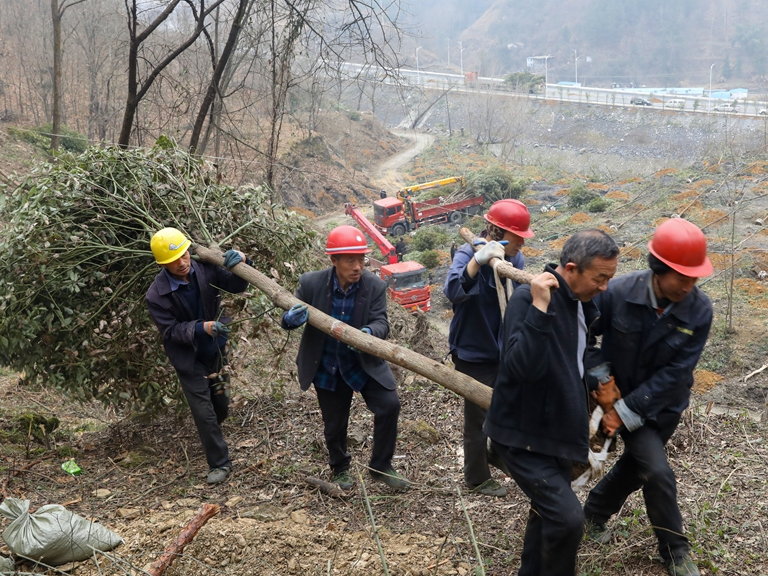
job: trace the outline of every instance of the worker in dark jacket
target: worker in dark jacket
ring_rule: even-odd
[[[598,300],[602,315],[594,330],[595,335],[602,334],[601,358],[612,363],[614,378],[622,397],[603,418],[603,427],[608,434],[619,431],[624,441],[624,452],[614,467],[590,493],[584,508],[589,537],[606,544],[611,537],[605,524],[611,516],[619,511],[630,494],[642,487],[648,515],[658,539],[659,550],[671,576],[695,576],[700,572],[689,556],[690,545],[685,535],[676,496],[676,478],[667,460],[665,445],[677,427],[682,411],[688,406],[694,371],[708,336],[713,314],[709,298],[695,285],[698,278],[712,274],[713,268],[706,254],[706,238],[698,227],[682,219],[671,219],[659,226],[649,244],[649,270],[634,272],[612,280],[606,292]]]
[[[232,464],[220,425],[227,418],[229,402],[228,376],[220,373],[225,362],[229,317],[222,315],[220,289],[237,294],[248,288],[248,282],[217,266],[191,260],[188,250],[191,243],[178,229],[166,228],[156,233],[151,240],[151,248],[157,263],[163,268],[155,278],[146,295],[146,302],[151,316],[162,336],[166,353],[178,376],[201,440],[209,468],[207,482],[212,485],[221,482],[230,474]],[[240,251],[230,250],[224,253],[224,264],[228,269],[247,259]]]
[[[585,358],[590,329],[600,313],[591,299],[606,289],[609,279],[615,274],[619,250],[612,238],[600,230],[579,231],[565,242],[558,267],[550,265],[528,285],[523,285],[515,290],[505,313],[503,346],[499,373],[484,429],[489,438],[492,452],[503,460],[514,480],[531,501],[531,505],[521,559],[520,576],[574,576],[576,567],[576,554],[583,531],[583,512],[579,501],[570,486],[574,462],[588,462],[588,393],[584,377]]]
[[[347,430],[353,392],[360,393],[374,416],[373,446],[369,465],[371,477],[397,489],[407,489],[408,481],[393,469],[391,462],[395,450],[400,403],[396,388],[396,382],[387,362],[377,357],[356,350],[308,324],[303,333],[297,358],[298,375],[301,389],[306,391],[313,383],[324,423],[324,432],[333,482],[346,491],[354,485],[349,470],[352,458],[347,449]],[[365,254],[371,252],[361,231],[352,226],[345,225],[334,228],[328,235],[326,253],[330,255],[332,266],[323,270],[302,274],[295,296],[306,304],[296,304],[282,316],[282,327],[289,330],[297,328],[307,322],[309,315],[307,304],[370,335],[384,340],[390,331],[387,313],[386,284],[378,277],[364,269]]]
[[[395,246],[395,250],[398,260],[398,262],[402,262],[407,251],[406,245],[403,237],[400,237],[398,241]]]
[[[488,262],[495,257],[506,260],[518,269],[523,269],[525,260],[521,251],[526,239],[534,236],[530,228],[530,215],[525,205],[517,200],[507,199],[495,202],[484,216],[486,221],[485,244],[476,254],[472,245],[466,243],[456,251],[444,285],[444,294],[452,302],[454,315],[450,325],[449,342],[453,362],[457,370],[490,387],[494,386],[498,371],[502,334],[502,321],[494,273]],[[466,399],[464,405],[463,445],[464,455],[464,478],[467,485],[476,493],[493,496],[505,496],[506,490],[491,475],[486,455],[486,437],[482,429],[487,411]]]

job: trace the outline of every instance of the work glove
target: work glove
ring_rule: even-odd
[[[230,269],[242,262],[246,261],[246,257],[242,252],[234,250],[229,250],[223,253],[223,257],[224,259],[223,264],[225,268]]]
[[[204,321],[203,324],[203,328],[206,333],[213,338],[223,335],[229,334],[231,330],[228,326],[220,322],[216,321]]]
[[[505,255],[504,248],[509,242],[505,240],[488,242],[483,239],[476,239],[472,244],[476,246],[482,245],[482,248],[475,253],[474,257],[478,264],[482,266],[487,264],[494,258],[504,259]]]
[[[373,334],[372,333],[371,329],[369,327],[365,326],[359,330],[369,335]],[[351,351],[356,352],[360,352],[360,350],[350,345],[348,345],[348,347]]]
[[[612,410],[615,402],[621,398],[621,394],[615,383],[615,379],[612,375],[606,383],[599,383],[597,389],[590,393],[593,397],[603,409],[604,412],[607,413]]]
[[[292,328],[297,328],[307,322],[309,316],[309,312],[306,304],[298,303],[290,308],[285,314],[283,319],[288,326]]]

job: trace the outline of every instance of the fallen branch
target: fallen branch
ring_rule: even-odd
[[[304,480],[309,484],[315,486],[322,492],[327,495],[334,497],[343,497],[344,493],[338,485],[325,481],[319,479],[314,477],[309,476]]]
[[[189,521],[182,531],[172,543],[167,546],[160,557],[150,568],[148,574],[151,576],[159,576],[172,564],[176,557],[182,553],[186,545],[192,541],[197,533],[207,522],[211,518],[219,512],[220,508],[219,505],[205,504],[194,518]]]
[[[308,323],[325,333],[361,351],[378,357],[417,373],[458,394],[485,409],[489,408],[492,393],[492,389],[461,373],[451,369],[437,361],[423,356],[411,350],[369,335],[334,318],[311,306],[307,306],[310,312]],[[270,278],[244,263],[240,263],[231,270],[234,274],[246,280],[266,294],[275,305],[285,310],[301,301]],[[194,244],[192,250],[202,261],[223,266],[222,252]]]
[[[746,376],[745,376],[743,381],[745,382],[750,378],[762,372],[768,368],[768,364],[764,364],[763,366],[756,370],[750,373]]]

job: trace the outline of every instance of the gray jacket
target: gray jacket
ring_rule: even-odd
[[[365,270],[359,282],[351,324],[354,328],[369,327],[373,336],[385,340],[389,332],[389,323],[387,314],[386,285],[380,278]],[[325,341],[329,336],[307,323],[304,329],[296,361],[301,389],[306,391],[311,384],[320,364]],[[296,294],[297,298],[329,315],[332,309],[332,266],[323,270],[306,273],[301,276]],[[361,352],[359,355],[362,368],[371,377],[387,389],[396,389],[396,381],[387,362],[377,357]],[[283,319],[282,324],[283,328],[289,328]]]

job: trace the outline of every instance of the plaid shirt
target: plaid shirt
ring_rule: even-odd
[[[344,343],[332,337],[326,337],[320,364],[313,380],[314,387],[334,392],[339,378],[355,391],[360,391],[367,381],[369,377],[362,367],[357,352],[353,351]],[[359,286],[358,282],[351,284],[345,293],[341,288],[334,269],[332,273],[333,288],[331,317],[349,324],[352,318],[356,296]]]

